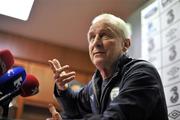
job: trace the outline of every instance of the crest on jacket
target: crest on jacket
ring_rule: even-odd
[[[111,90],[110,95],[111,101],[115,99],[114,98],[118,96],[119,92],[119,87],[115,87]]]

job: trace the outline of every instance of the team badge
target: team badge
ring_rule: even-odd
[[[114,87],[111,91],[110,95],[111,101],[115,99],[114,98],[118,96],[119,92],[119,87]]]

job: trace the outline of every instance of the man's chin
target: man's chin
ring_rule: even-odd
[[[101,66],[103,66],[105,61],[103,60],[105,59],[101,59],[99,58],[97,59],[93,62],[96,67]]]

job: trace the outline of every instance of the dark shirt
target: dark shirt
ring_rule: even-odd
[[[109,77],[108,79],[102,80],[101,91],[101,93],[104,91],[105,87],[109,81]]]

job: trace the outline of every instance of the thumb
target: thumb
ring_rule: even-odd
[[[53,104],[49,104],[48,108],[49,108],[50,113],[52,114],[52,118],[55,120],[62,120],[62,119],[60,115],[56,110]]]

